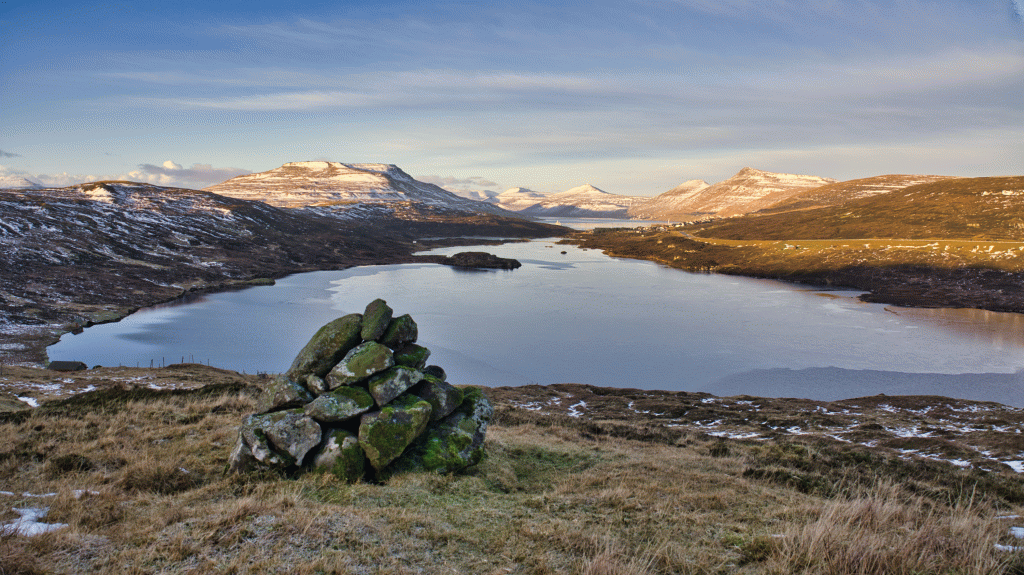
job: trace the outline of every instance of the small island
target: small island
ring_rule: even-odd
[[[441,259],[440,263],[454,267],[467,268],[494,269],[505,269],[509,270],[521,267],[521,263],[517,260],[510,258],[504,258],[485,252],[470,251],[458,253],[452,256],[447,256]]]

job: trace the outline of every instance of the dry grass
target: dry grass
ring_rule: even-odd
[[[488,459],[467,475],[406,474],[382,484],[346,484],[318,474],[292,479],[277,475],[225,476],[223,470],[239,419],[252,408],[251,394],[234,392],[152,394],[119,403],[79,401],[74,411],[39,409],[25,419],[0,424],[0,434],[15,439],[0,451],[0,486],[10,492],[57,493],[50,497],[0,496],[3,507],[50,506],[44,521],[66,523],[70,527],[38,537],[0,537],[0,573],[405,573],[640,574],[683,573],[1016,573],[1022,563],[994,549],[1007,524],[995,519],[995,500],[980,492],[970,505],[910,496],[899,484],[828,498],[781,483],[748,477],[744,472],[766,456],[764,448],[752,442],[726,441],[680,430],[655,433],[638,422],[618,421],[615,434],[598,435],[565,419],[536,424],[507,410],[488,433]],[[1003,505],[999,513],[1020,513],[1021,509]]]

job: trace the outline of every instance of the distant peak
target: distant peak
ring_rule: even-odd
[[[735,175],[740,176],[758,175],[768,173],[764,171],[749,167],[744,167]]]
[[[586,185],[579,186],[566,191],[565,193],[596,193],[607,194],[609,193],[590,184],[584,184]]]

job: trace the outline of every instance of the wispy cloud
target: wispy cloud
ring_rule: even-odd
[[[165,186],[173,186],[195,188],[204,187],[218,183],[238,175],[250,173],[252,171],[236,168],[216,168],[208,164],[193,164],[191,168],[186,168],[172,161],[165,161],[162,165],[144,164],[139,165],[138,169],[123,173],[107,174],[91,173],[73,173],[63,172],[54,174],[32,173],[0,165],[0,178],[23,178],[47,187],[64,187],[93,181],[116,180],[142,182]]]
[[[16,153],[0,150],[0,157],[5,158],[10,158],[21,157],[21,155]]]

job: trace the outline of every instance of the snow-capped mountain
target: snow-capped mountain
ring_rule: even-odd
[[[490,203],[494,203],[507,210],[519,212],[536,205],[549,196],[548,195],[521,187],[515,187],[507,190],[488,200]]]
[[[324,161],[289,162],[269,171],[239,176],[205,189],[210,192],[236,198],[261,201],[277,207],[295,208],[327,208],[334,213],[344,213],[356,207],[371,204],[378,206],[412,205],[434,211],[439,210],[491,214],[511,217],[515,215],[495,205],[461,197],[438,186],[416,180],[393,164],[348,164]]]
[[[774,173],[746,167],[727,180],[693,191],[685,191],[681,194],[673,194],[673,190],[656,197],[642,207],[646,217],[656,219],[683,219],[705,216],[725,217],[744,214],[765,208],[805,191],[835,182],[836,180],[816,176]]]
[[[646,201],[633,206],[629,211],[629,217],[636,219],[654,219],[656,213],[676,211],[679,206],[683,205],[700,192],[710,186],[703,180],[690,180],[654,198],[650,198]]]
[[[520,188],[515,188],[497,196],[502,207],[530,216],[557,217],[588,217],[625,218],[630,207],[646,201],[647,198],[624,196],[609,193],[587,184],[563,192],[547,195]]]
[[[43,185],[24,177],[18,175],[6,174],[0,174],[0,189],[40,189],[44,187]]]

